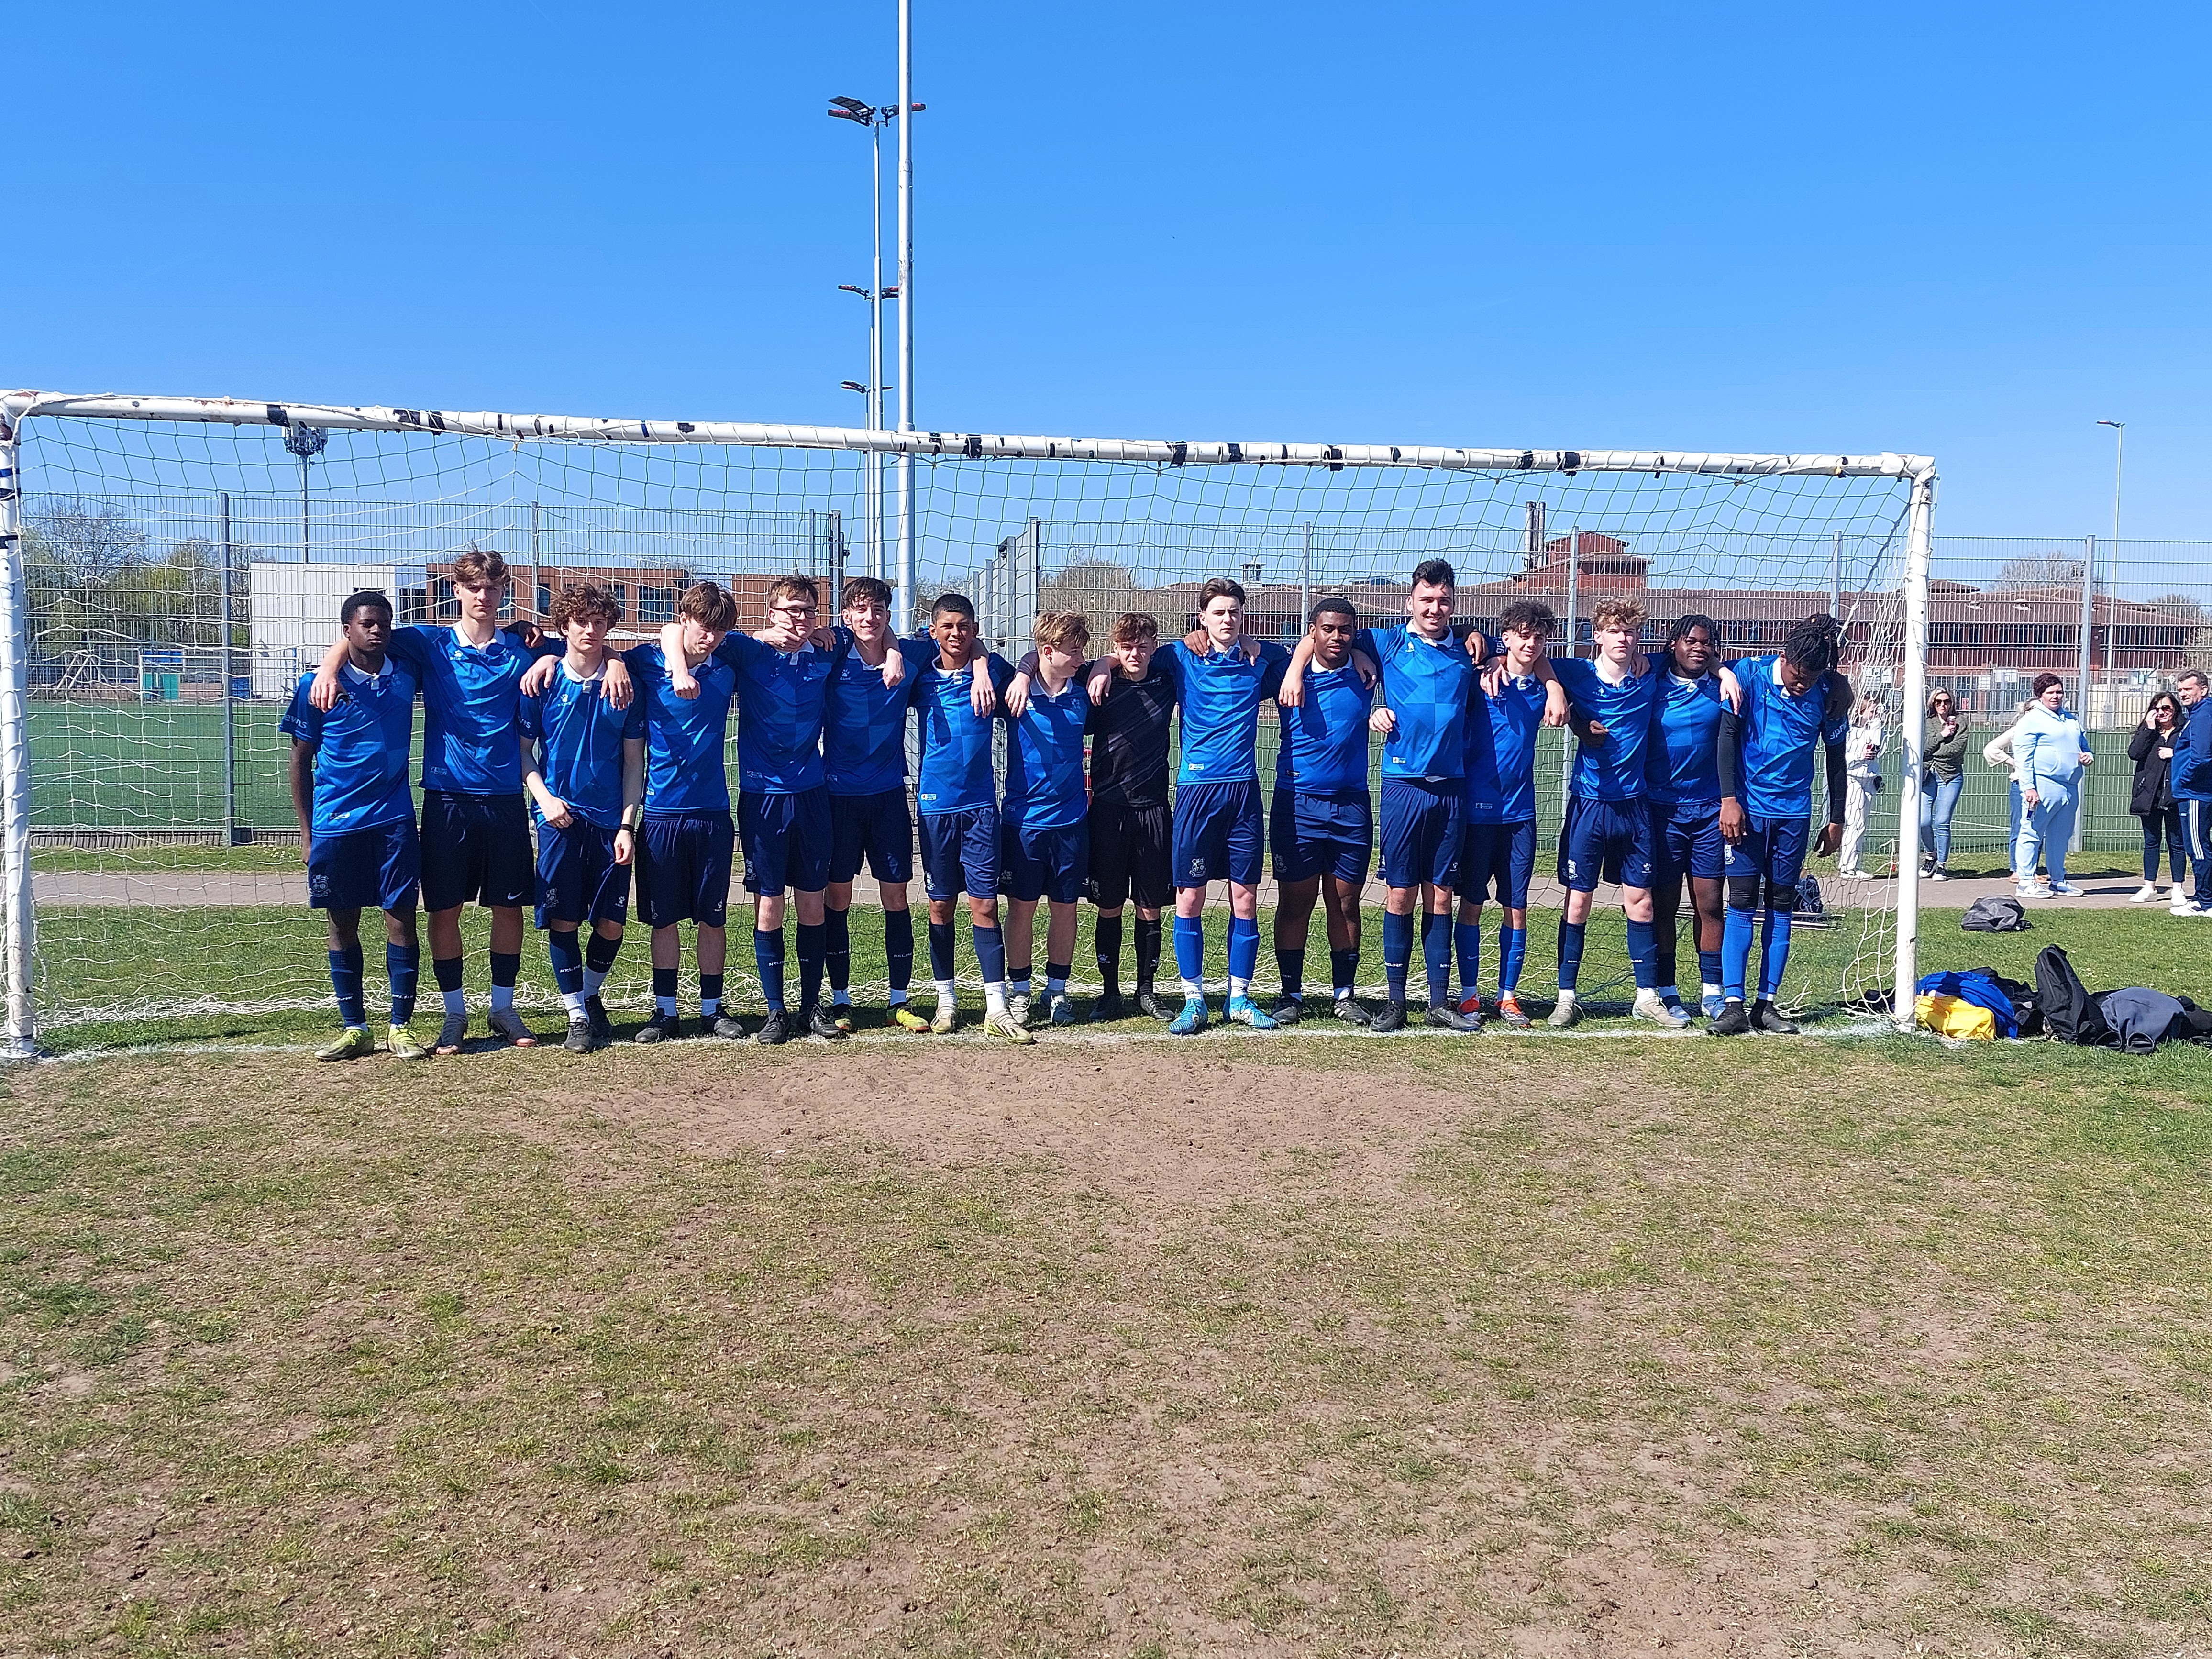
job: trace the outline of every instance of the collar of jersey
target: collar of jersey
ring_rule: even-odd
[[[1605,685],[1615,689],[1643,676],[1635,672],[1633,657],[1620,681],[1607,680],[1602,667],[1604,660],[1601,656],[1591,659],[1593,673]],[[1644,663],[1645,672],[1650,672],[1648,659]]]
[[[364,672],[353,665],[349,659],[341,665],[341,672],[356,683],[380,689],[382,682],[392,674],[394,670],[392,658],[387,654],[380,669],[374,675]]]
[[[460,634],[459,623],[448,624],[446,630],[456,647],[481,654],[489,654],[501,646],[507,636],[502,629],[495,628],[491,640],[481,647],[471,644]]]
[[[603,682],[605,669],[605,659],[604,655],[599,670],[591,676],[577,676],[568,664],[564,654],[560,661],[559,671],[568,683],[574,684],[591,684]]]

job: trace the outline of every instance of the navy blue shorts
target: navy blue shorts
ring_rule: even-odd
[[[1407,890],[1425,884],[1449,890],[1457,885],[1465,788],[1462,780],[1435,781],[1388,777],[1382,782],[1381,808],[1382,878],[1387,887]]]
[[[727,812],[646,815],[638,835],[638,895],[641,916],[649,927],[668,927],[687,920],[708,927],[726,926],[735,837],[733,821]]]
[[[1533,819],[1512,823],[1468,823],[1463,825],[1458,890],[1461,899],[1478,904],[1488,902],[1494,893],[1496,902],[1508,909],[1525,909],[1534,868],[1536,843],[1536,825]]]
[[[1087,880],[1089,865],[1088,826],[1085,821],[1068,825],[1038,829],[1005,823],[1000,835],[1001,890],[1009,898],[1027,902],[1044,899],[1054,903],[1073,903],[1081,896]]]
[[[1273,796],[1269,833],[1274,875],[1279,883],[1304,881],[1323,873],[1358,885],[1365,882],[1373,846],[1372,805],[1366,790],[1338,793],[1304,793],[1278,786]]]
[[[963,891],[976,897],[996,896],[999,888],[1000,816],[995,805],[922,815],[919,822],[921,859],[927,896],[933,901],[951,900]]]
[[[1171,810],[1165,805],[1133,805],[1118,799],[1092,800],[1088,817],[1089,866],[1088,894],[1094,907],[1117,911],[1131,901],[1142,908],[1164,908],[1174,902],[1171,857]]]
[[[536,873],[536,927],[542,930],[556,921],[581,927],[604,921],[627,922],[632,875],[630,866],[616,864],[612,854],[617,830],[593,823],[572,811],[570,823],[564,830],[540,823]]]
[[[312,908],[331,910],[377,908],[406,912],[416,908],[421,867],[420,842],[414,821],[409,818],[355,831],[312,836],[307,867],[309,902]]]
[[[826,786],[794,793],[743,793],[738,802],[738,828],[745,866],[744,887],[756,895],[781,896],[787,890],[816,893],[826,887],[831,849],[831,810]]]
[[[1642,799],[1612,801],[1570,797],[1562,829],[1559,855],[1559,878],[1571,891],[1594,892],[1602,880],[1646,890],[1652,885],[1654,869],[1652,821],[1648,805]]]
[[[453,909],[473,901],[491,908],[519,908],[531,900],[536,884],[528,812],[522,794],[479,795],[424,790],[422,803],[422,893],[424,909],[434,913]]]
[[[1257,780],[1180,785],[1174,797],[1171,864],[1174,881],[1178,887],[1201,887],[1216,879],[1255,886],[1261,878],[1264,841],[1264,817]]]
[[[830,795],[831,847],[826,879],[836,884],[851,883],[860,872],[864,859],[870,874],[878,883],[903,884],[912,879],[915,831],[906,790],[902,787],[863,795]]]
[[[1731,890],[1764,879],[1764,896],[1773,908],[1795,908],[1796,888],[1808,847],[1810,827],[1807,816],[1800,814],[1778,818],[1747,815],[1747,835],[1741,845],[1725,845],[1724,872]],[[1759,908],[1759,896],[1745,895],[1754,898],[1753,904],[1735,908]]]
[[[1684,874],[1700,878],[1717,878],[1723,873],[1725,842],[1719,828],[1719,807],[1717,802],[1672,805],[1650,802],[1655,842],[1655,874],[1661,878],[1678,878]]]

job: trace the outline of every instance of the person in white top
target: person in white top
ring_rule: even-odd
[[[1885,736],[1880,702],[1873,697],[1863,694],[1854,707],[1845,740],[1847,792],[1838,875],[1845,878],[1866,878],[1861,860],[1873,797],[1881,789],[1881,761]]]
[[[2008,865],[2012,863],[2017,849],[2024,810],[2021,775],[2013,748],[2023,720],[2037,705],[2034,699],[2023,700],[2013,725],[1984,745],[1983,758],[1990,768],[2008,770],[2011,775],[2008,787],[2008,823],[2006,843]],[[2015,883],[2043,885],[2035,870],[2022,872],[2014,870]],[[2038,896],[2050,896],[2046,888]]]

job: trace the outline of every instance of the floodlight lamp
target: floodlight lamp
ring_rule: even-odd
[[[848,96],[838,95],[828,99],[830,103],[852,112],[866,112],[869,107],[859,100]]]
[[[856,392],[866,393],[869,389],[865,384],[847,379],[840,383],[842,388]]]

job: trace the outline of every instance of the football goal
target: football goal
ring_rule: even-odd
[[[18,392],[0,401],[0,914],[9,1048],[28,1053],[41,1030],[82,1020],[193,1016],[313,1006],[328,996],[324,952],[307,916],[280,720],[298,679],[336,635],[340,601],[363,586],[387,592],[403,623],[453,618],[452,560],[471,544],[501,552],[514,574],[513,614],[541,619],[562,583],[589,578],[616,592],[630,635],[651,635],[689,582],[711,577],[735,591],[749,628],[775,575],[801,571],[836,586],[863,573],[887,580],[907,624],[946,589],[970,595],[992,647],[1018,656],[1039,610],[1081,610],[1101,642],[1121,612],[1150,612],[1170,639],[1189,628],[1206,577],[1242,581],[1251,633],[1290,644],[1317,597],[1343,595],[1377,626],[1402,620],[1413,566],[1441,556],[1455,567],[1459,621],[1488,629],[1515,599],[1540,598],[1560,617],[1553,653],[1591,655],[1593,609],[1613,595],[1640,603],[1654,649],[1677,616],[1711,617],[1729,659],[1775,652],[1791,622],[1831,611],[1844,623],[1844,670],[1903,738],[1902,798],[1883,805],[1863,862],[1896,878],[1824,884],[1838,949],[1799,952],[1784,1000],[1796,1006],[1910,1014],[1915,966],[1919,719],[1934,469],[1925,458],[1055,438]],[[1627,964],[1602,894],[1583,975],[1586,1000],[1626,980]],[[1554,731],[1539,750],[1539,844],[1555,842],[1571,742]],[[645,951],[626,949],[607,1000],[643,1003]],[[1273,728],[1262,716],[1261,785],[1273,785]],[[1547,849],[1534,905],[1557,904]]]

